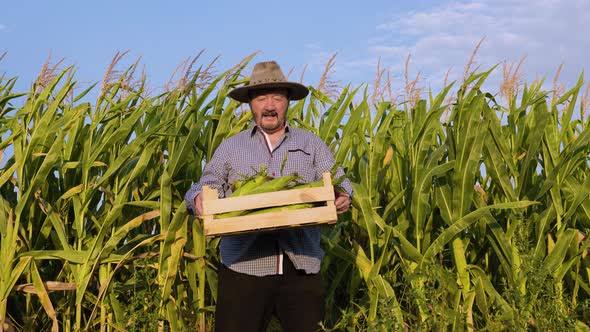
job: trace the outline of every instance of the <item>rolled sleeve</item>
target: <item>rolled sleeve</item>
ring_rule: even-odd
[[[335,165],[335,161],[332,153],[327,145],[318,137],[316,144],[316,161],[315,159],[317,174],[317,178],[321,179],[323,172],[330,172]],[[351,183],[340,166],[338,166],[335,174],[332,174],[332,177],[337,179],[341,178],[345,179],[338,185],[352,200],[353,192],[353,188]]]
[[[185,193],[185,201],[187,208],[192,215],[196,214],[195,199],[202,191],[203,186],[207,185],[211,188],[217,190],[220,198],[224,197],[225,195],[224,187],[227,181],[227,168],[224,162],[224,154],[226,150],[222,143],[216,151],[210,161],[206,164],[199,182],[196,183],[192,183],[191,188]]]
[[[198,184],[196,183],[192,183],[191,188],[186,192],[185,197],[185,201],[189,214],[195,215],[196,213],[195,200],[196,196],[200,193],[201,189],[198,189]]]

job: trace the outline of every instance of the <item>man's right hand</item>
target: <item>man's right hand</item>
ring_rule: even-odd
[[[200,192],[195,198],[194,202],[195,204],[196,211],[196,215],[199,217],[203,215],[203,210],[202,197]]]

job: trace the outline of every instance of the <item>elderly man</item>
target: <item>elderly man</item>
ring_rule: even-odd
[[[320,265],[324,254],[320,246],[320,230],[319,225],[281,230],[222,236],[219,248],[222,263],[218,272],[218,292],[215,319],[216,331],[265,331],[273,315],[277,317],[285,331],[317,331],[324,314],[324,293],[320,271]],[[271,177],[279,177],[296,173],[307,183],[321,179],[324,172],[329,172],[336,163],[327,145],[313,133],[290,126],[286,120],[290,100],[299,100],[305,98],[309,91],[304,85],[286,80],[278,64],[273,61],[256,63],[248,85],[230,91],[229,96],[235,100],[249,104],[254,120],[254,126],[231,137],[221,143],[205,167],[200,181],[192,186],[185,196],[187,207],[197,215],[202,215],[202,203],[201,190],[204,185],[217,189],[221,194],[230,195],[230,185],[244,175],[251,175],[263,164]],[[345,192],[337,192],[335,203],[338,213],[347,212],[350,206],[352,190],[349,180],[344,180],[342,187]],[[344,175],[342,169],[338,168],[336,178]]]

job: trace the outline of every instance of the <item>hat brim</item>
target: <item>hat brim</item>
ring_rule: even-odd
[[[250,91],[261,89],[276,88],[284,88],[288,89],[289,94],[288,96],[289,100],[299,100],[304,98],[308,95],[309,91],[307,87],[301,84],[293,82],[273,82],[269,83],[261,83],[261,84],[245,86],[234,89],[228,93],[229,97],[235,100],[240,102],[247,103],[251,100],[249,95]]]

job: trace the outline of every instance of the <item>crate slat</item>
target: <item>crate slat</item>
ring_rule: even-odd
[[[273,192],[218,199],[210,200],[207,204],[203,206],[203,214],[217,214],[226,212],[246,210],[293,204],[306,203],[330,200],[335,200],[333,188],[324,186],[312,188],[295,189]]]
[[[219,219],[215,219],[205,224],[204,231],[207,236],[234,234],[259,230],[266,230],[315,224],[334,223],[337,219],[335,208],[328,206],[310,208],[267,213],[255,215],[250,215]]]

